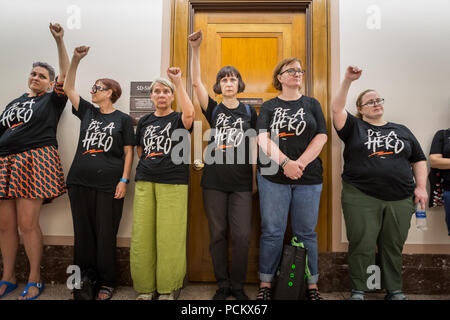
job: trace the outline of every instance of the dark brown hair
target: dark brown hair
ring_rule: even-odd
[[[213,91],[217,94],[221,94],[222,93],[220,85],[220,80],[225,77],[231,76],[235,76],[238,80],[238,93],[243,92],[245,89],[245,85],[239,72],[235,67],[231,66],[226,66],[222,68],[221,68],[217,74],[216,78],[216,82],[213,87]]]
[[[107,89],[111,89],[112,91],[112,93],[110,97],[111,102],[114,103],[119,99],[122,93],[122,91],[119,83],[116,81],[112,79],[106,78],[101,78],[103,79],[99,79],[95,82],[102,82],[102,83],[106,88]]]
[[[355,115],[356,118],[362,119],[362,115],[359,111],[360,108],[362,108],[363,101],[362,101],[364,96],[368,93],[371,92],[376,92],[375,90],[371,89],[367,89],[359,94],[356,101],[357,112]]]
[[[280,73],[283,67],[290,64],[294,62],[296,62],[300,63],[301,66],[303,66],[301,59],[294,57],[290,58],[287,58],[279,62],[275,68],[273,72],[273,79],[272,84],[275,89],[279,91],[282,91],[282,86],[277,77]]]

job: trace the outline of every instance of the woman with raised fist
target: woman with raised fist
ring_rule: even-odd
[[[80,121],[80,132],[77,149],[67,179],[68,192],[70,200],[74,229],[74,264],[79,266],[83,273],[91,269],[98,279],[99,290],[97,296],[97,300],[108,300],[112,297],[116,283],[115,261],[116,245],[116,238],[122,214],[123,205],[133,161],[134,143],[134,131],[131,116],[117,109],[114,105],[121,96],[121,89],[119,83],[114,80],[106,78],[98,79],[91,88],[91,103],[83,99],[75,89],[75,82],[77,69],[80,62],[89,52],[89,47],[84,46],[75,48],[65,83],[64,89],[72,105],[72,112]]]
[[[208,221],[210,240],[210,250],[216,279],[219,287],[214,296],[213,300],[225,300],[230,294],[238,300],[249,300],[244,291],[244,285],[247,273],[249,242],[250,242],[252,209],[252,193],[256,193],[257,189],[256,176],[256,135],[254,130],[256,125],[257,114],[254,108],[239,101],[237,95],[245,90],[245,85],[238,70],[232,66],[225,66],[218,71],[213,89],[214,93],[221,96],[222,101],[219,103],[209,96],[208,91],[202,82],[200,64],[200,47],[202,40],[202,30],[189,35],[189,43],[192,49],[191,66],[193,86],[203,114],[211,127],[212,131],[205,159],[205,166],[201,183],[205,210]],[[232,256],[233,258],[229,269],[228,230],[231,236]]]
[[[419,203],[424,210],[427,199],[426,184],[427,174],[426,159],[419,143],[407,126],[386,121],[384,117],[384,100],[375,90],[369,89],[361,92],[356,101],[357,114],[354,116],[344,109],[351,83],[361,78],[362,70],[356,67],[348,66],[344,79],[332,103],[333,124],[341,140],[345,143],[344,155],[344,168],[342,176],[342,206],[349,244],[348,259],[352,291],[351,300],[364,300],[364,293],[370,289],[367,282],[369,276],[368,267],[375,264],[375,257],[377,246],[381,272],[381,287],[387,290],[386,300],[405,300],[406,298],[402,291],[402,249],[407,238],[412,214],[415,212],[415,204]]]
[[[8,104],[0,116],[0,242],[3,264],[3,273],[0,283],[0,298],[6,295],[17,288],[14,266],[19,243],[17,226],[20,230],[30,266],[27,286],[19,299],[24,300],[34,300],[44,291],[44,284],[41,278],[40,267],[43,250],[43,241],[39,221],[40,210],[42,205],[65,193],[64,176],[57,147],[58,143],[56,137],[58,122],[66,104],[67,98],[63,90],[63,84],[69,64],[69,60],[63,38],[65,30],[58,24],[49,24],[50,31],[56,42],[59,60],[59,76],[55,81],[55,70],[49,64],[42,62],[34,62],[28,80],[29,92],[22,95]]]
[[[178,298],[186,272],[186,240],[190,150],[190,133],[194,119],[194,107],[184,87],[179,68],[172,67],[168,69],[167,74],[171,81],[160,77],[153,81],[150,88],[150,97],[157,110],[144,116],[139,120],[136,131],[136,142],[139,161],[136,169],[132,235],[130,251],[130,265],[134,289],[139,293],[138,300],[174,300]],[[175,95],[182,112],[178,112],[171,108]]]

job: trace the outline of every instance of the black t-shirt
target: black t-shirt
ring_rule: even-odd
[[[427,160],[418,141],[409,129],[403,125],[389,122],[381,126],[372,125],[347,113],[347,119],[343,128],[336,132],[345,144],[344,155],[344,168],[342,179],[367,194],[376,198],[387,201],[396,201],[405,199],[413,195],[415,184],[411,163]]]
[[[63,91],[63,83],[60,82],[55,85],[55,89],[50,93],[44,93],[38,96],[33,97],[29,97],[25,94],[9,103],[0,116],[0,156],[4,156],[24,152],[28,150],[48,146],[58,146],[56,136],[58,123],[67,101],[67,97]]]
[[[234,191],[239,192],[252,191],[252,170],[250,150],[250,137],[256,138],[256,131],[251,129],[256,129],[256,124],[257,114],[254,108],[240,103],[236,109],[230,109],[221,103],[219,104],[210,97],[206,111],[202,110],[211,127],[211,134],[208,146],[205,153],[205,166],[202,178],[201,185],[204,188],[228,192]]]
[[[320,104],[316,99],[307,96],[303,96],[299,99],[294,101],[286,101],[276,97],[265,102],[261,107],[257,122],[257,128],[259,135],[264,130],[270,133],[273,141],[278,140],[278,147],[286,156],[295,161],[300,157],[317,134],[327,134],[326,124]],[[272,182],[282,184],[291,184],[308,185],[319,184],[323,182],[322,172],[323,172],[321,159],[318,157],[309,164],[306,167],[301,178],[297,180],[288,179],[284,174],[283,169],[267,157],[263,152],[259,152],[258,168],[263,176]],[[265,175],[262,169],[271,166],[278,168],[277,173],[273,175]]]
[[[172,184],[189,184],[190,142],[190,132],[192,128],[188,131],[184,126],[182,120],[182,113],[178,112],[173,112],[165,116],[159,117],[151,113],[141,118],[138,123],[136,131],[136,145],[142,147],[143,151],[136,170],[136,181],[148,181],[157,183]]]
[[[442,154],[443,158],[450,158],[450,129],[445,130],[439,130],[435,135],[433,139],[430,151],[430,155],[433,154]],[[450,168],[445,170],[440,170],[442,174],[444,181],[444,188],[446,191],[450,191]]]
[[[80,127],[80,133],[77,150],[67,178],[67,185],[78,185],[93,188],[105,192],[114,192],[119,181],[123,174],[124,164],[124,146],[135,144],[134,130],[132,120],[130,116],[118,110],[108,114],[102,114],[99,109],[89,102],[80,97],[79,109],[72,108],[72,113],[81,120]]]

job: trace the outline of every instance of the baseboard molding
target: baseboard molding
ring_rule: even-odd
[[[414,294],[450,294],[450,255],[438,254],[403,254],[403,270],[404,292]],[[319,253],[319,270],[320,274],[319,287],[322,292],[346,292],[350,290],[350,282],[348,274],[347,254],[344,252],[336,252],[332,253]],[[47,282],[62,283],[66,283],[69,274],[66,273],[67,267],[72,264],[73,250],[73,246],[69,245],[47,245],[44,245],[44,251],[42,263],[42,278]],[[119,247],[117,250],[117,264],[118,284],[122,286],[132,286],[129,263],[129,247]],[[16,262],[16,276],[19,282],[26,282],[29,270],[28,263],[23,245],[20,246]],[[1,264],[0,271],[2,271],[2,264]]]

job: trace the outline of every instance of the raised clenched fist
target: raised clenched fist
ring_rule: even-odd
[[[91,47],[85,46],[81,46],[76,48],[75,48],[73,57],[81,60],[83,58],[87,55],[90,48]]]
[[[190,45],[192,48],[196,48],[199,47],[202,41],[203,37],[202,31],[200,30],[197,31],[188,36],[188,40]]]
[[[57,40],[62,40],[62,39],[64,35],[64,30],[61,25],[57,24],[59,23],[54,24],[50,23],[49,26],[49,28],[52,34],[56,41]]]

